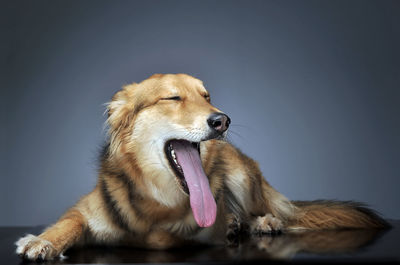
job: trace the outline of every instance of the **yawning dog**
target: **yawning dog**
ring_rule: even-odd
[[[59,256],[71,246],[89,244],[126,245],[145,248],[162,249],[180,246],[189,242],[199,242],[213,244],[229,243],[241,233],[255,234],[290,233],[294,230],[354,228],[362,229],[387,227],[387,223],[371,210],[358,203],[329,201],[300,202],[291,201],[271,187],[263,177],[256,162],[224,140],[231,121],[229,117],[210,103],[210,96],[200,80],[185,74],[156,74],[141,82],[128,85],[114,95],[108,106],[108,139],[101,155],[101,163],[97,185],[92,192],[84,196],[55,223],[38,236],[27,235],[17,241],[17,253],[31,260],[42,259],[48,260]]]

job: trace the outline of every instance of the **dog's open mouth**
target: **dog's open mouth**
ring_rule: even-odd
[[[208,227],[215,223],[216,215],[216,203],[212,194],[207,176],[206,175],[202,166],[200,155],[199,143],[194,143],[184,140],[171,140],[166,143],[165,148],[166,155],[170,164],[174,171],[179,184],[184,192],[190,196],[190,203],[194,217],[198,225],[202,227]]]

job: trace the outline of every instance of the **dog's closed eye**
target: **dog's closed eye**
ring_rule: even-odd
[[[163,98],[160,100],[173,100],[178,101],[182,100],[180,96],[172,96],[174,97]]]

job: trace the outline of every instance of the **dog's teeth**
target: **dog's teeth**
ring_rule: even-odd
[[[176,159],[175,151],[173,150],[171,150],[171,154],[174,159]]]

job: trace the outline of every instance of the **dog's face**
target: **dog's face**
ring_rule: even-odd
[[[142,108],[138,113],[135,122],[133,132],[135,136],[149,135],[166,140],[171,139],[184,139],[193,142],[198,142],[222,136],[229,124],[229,118],[216,108],[210,104],[210,96],[200,80],[187,75],[180,74],[178,75],[157,75],[150,78],[139,84],[142,88],[140,95],[137,95],[142,102]]]
[[[168,75],[157,74],[137,84],[129,85],[115,95],[109,105],[110,147],[115,156],[122,156],[132,154],[137,164],[140,168],[155,198],[168,206],[172,206],[182,199],[182,195],[190,195],[190,199],[196,220],[200,226],[209,226],[215,218],[213,211],[213,199],[208,185],[208,181],[201,164],[200,153],[200,142],[216,138],[223,138],[230,123],[229,117],[210,104],[210,96],[200,80],[184,74]],[[161,186],[169,190],[160,190]],[[174,188],[171,188],[173,182]]]

